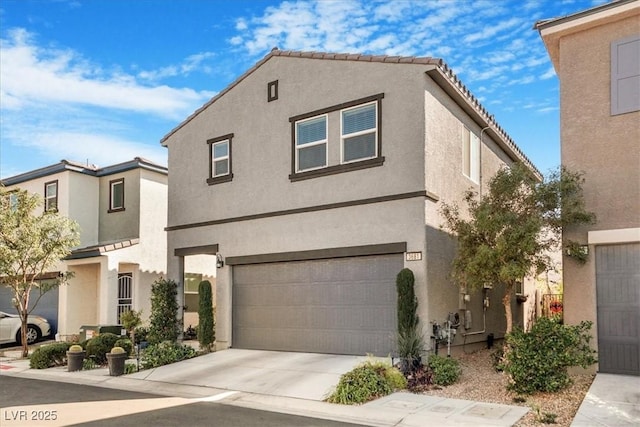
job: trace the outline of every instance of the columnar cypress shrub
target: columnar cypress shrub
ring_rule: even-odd
[[[213,315],[212,290],[211,283],[206,280],[201,282],[200,282],[198,290],[199,298],[199,308],[198,312],[199,316],[199,323],[197,333],[197,337],[201,348],[205,350],[210,351],[215,340],[215,323]]]
[[[177,341],[180,329],[177,317],[178,310],[177,295],[177,284],[172,280],[167,280],[162,278],[153,282],[151,296],[151,306],[150,325],[148,339],[149,343],[159,343],[165,341]]]
[[[396,281],[397,293],[397,307],[398,329],[399,334],[406,335],[412,332],[418,326],[418,317],[416,313],[418,302],[414,290],[414,286],[415,280],[413,272],[409,268],[405,268],[398,273]]]

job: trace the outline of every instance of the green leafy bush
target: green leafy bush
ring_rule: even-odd
[[[173,363],[194,357],[198,354],[192,347],[174,342],[170,341],[166,341],[161,343],[148,346],[144,352],[143,357],[142,365],[144,369],[149,369]]]
[[[34,351],[30,357],[30,369],[45,369],[56,366],[62,366],[66,364],[66,353],[70,347],[70,343],[55,343],[53,344],[41,346],[34,350]]]
[[[144,341],[148,341],[149,327],[141,326],[135,328],[134,332],[135,340],[135,344],[139,344]]]
[[[126,364],[125,365],[125,369],[124,374],[126,375],[134,373],[138,371],[137,366],[134,364],[128,363]]]
[[[149,343],[154,344],[162,343],[164,341],[177,341],[180,330],[177,318],[178,309],[177,296],[177,284],[172,280],[159,279],[152,284],[150,325],[148,337]]]
[[[83,361],[83,365],[82,370],[89,370],[96,369],[98,366],[94,360],[90,358],[85,358]]]
[[[401,360],[401,369],[405,376],[420,368],[422,364],[421,356],[424,349],[424,342],[422,329],[419,326],[419,319],[417,313],[418,301],[415,295],[414,287],[415,279],[413,272],[409,269],[405,268],[400,271],[396,278],[397,304],[397,343],[398,355]]]
[[[121,338],[114,342],[114,347],[119,347],[123,348],[128,355],[131,355],[133,352],[133,344],[131,340],[127,338]]]
[[[327,402],[343,404],[355,404],[364,403],[373,399],[390,394],[395,390],[406,388],[407,384],[406,380],[403,375],[397,368],[393,367],[389,363],[378,361],[367,361],[352,370],[341,376],[340,380],[335,391],[327,398]]]
[[[596,362],[595,351],[588,345],[591,339],[590,330],[593,323],[584,321],[577,325],[563,325],[557,319],[539,318],[533,326],[530,332],[524,332],[518,329],[506,337],[505,365],[504,370],[509,375],[510,381],[509,388],[521,394],[530,394],[537,391],[554,392],[562,389],[569,385],[571,381],[568,375],[568,367],[575,366],[587,367]]]
[[[459,378],[461,373],[461,369],[457,360],[448,357],[444,357],[434,354],[430,356],[429,355],[428,364],[432,372],[432,380],[433,384],[444,386],[450,385],[456,382]]]
[[[200,282],[198,290],[199,296],[199,308],[198,312],[199,318],[199,324],[197,330],[197,336],[201,349],[206,351],[210,351],[215,340],[215,327],[213,314],[212,295],[212,290],[211,283],[206,280],[201,282]]]
[[[109,353],[116,343],[120,338],[119,336],[112,333],[103,333],[92,338],[88,341],[86,345],[87,357],[93,358],[94,361],[99,365],[103,365],[107,363],[106,353]]]

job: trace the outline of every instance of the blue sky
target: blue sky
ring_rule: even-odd
[[[280,49],[438,57],[443,58],[543,173],[559,164],[559,135],[558,82],[541,39],[532,26],[537,20],[568,15],[605,2],[601,0],[332,0],[307,1],[101,0],[3,0],[0,4],[0,177],[4,178],[59,162],[66,159],[106,166],[141,156],[165,165],[167,153],[158,141],[180,122],[269,52],[275,45]]]

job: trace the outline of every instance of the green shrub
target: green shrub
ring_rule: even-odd
[[[131,355],[133,352],[133,344],[131,340],[127,338],[121,338],[114,342],[114,347],[119,347],[123,348],[128,355]]]
[[[457,360],[447,357],[442,357],[434,354],[430,356],[429,355],[428,364],[432,372],[432,380],[433,384],[444,386],[450,385],[456,382],[459,378],[461,373],[461,369]]]
[[[149,369],[173,363],[194,357],[198,354],[192,347],[169,341],[166,341],[161,343],[148,346],[144,351],[142,365],[144,369]]]
[[[106,354],[111,351],[115,344],[120,338],[119,336],[112,333],[103,333],[96,336],[89,340],[86,345],[87,357],[93,358],[94,361],[99,365],[104,365],[107,361]]]
[[[212,290],[211,283],[207,280],[200,282],[198,290],[199,298],[199,308],[198,312],[199,318],[199,324],[197,330],[197,337],[201,348],[206,351],[210,351],[215,340],[215,329],[212,300]]]
[[[177,283],[171,280],[159,279],[152,284],[150,325],[148,337],[149,343],[154,344],[162,343],[164,341],[177,341],[180,329],[177,317],[178,310],[177,295]]]
[[[397,302],[397,343],[398,355],[401,360],[401,369],[405,376],[420,368],[422,364],[421,358],[424,348],[424,342],[422,330],[418,325],[419,321],[417,313],[418,302],[415,293],[414,288],[415,278],[413,273],[410,269],[404,268],[398,274],[396,280]]]
[[[137,311],[133,310],[128,310],[120,314],[120,322],[127,331],[132,341],[136,340],[135,339],[135,334],[136,328],[142,324],[141,316],[142,314],[142,310]]]
[[[82,370],[91,370],[97,368],[98,366],[94,360],[90,358],[85,358],[83,361],[83,365]]]
[[[504,369],[509,376],[510,380],[509,388],[521,394],[530,394],[537,391],[554,392],[562,389],[569,385],[571,381],[568,375],[568,367],[575,366],[587,367],[597,361],[594,356],[595,351],[589,346],[591,322],[582,322],[578,325],[563,325],[557,319],[539,318],[528,333],[519,329],[506,336],[505,364]]]
[[[134,332],[135,340],[135,344],[139,344],[144,341],[148,341],[149,328],[144,326],[140,326],[140,327],[135,328]]]
[[[327,402],[343,404],[355,404],[364,403],[379,397],[387,395],[396,390],[402,389],[406,388],[407,384],[406,380],[400,371],[387,362],[375,361],[367,361],[352,370],[341,376],[340,380],[335,391],[327,398]]]
[[[137,367],[135,364],[127,363],[125,366],[124,374],[126,375],[134,373],[138,371]]]
[[[62,342],[64,343],[57,343],[41,346],[34,350],[34,351],[30,357],[30,369],[45,369],[56,366],[62,366],[66,364],[66,354],[71,344]]]

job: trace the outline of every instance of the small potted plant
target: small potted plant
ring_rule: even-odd
[[[127,352],[121,347],[113,347],[110,353],[107,353],[107,357],[109,369],[110,376],[119,376],[124,374],[125,366],[125,362],[128,358]]]
[[[68,371],[70,372],[82,370],[83,366],[83,362],[86,356],[86,352],[83,347],[77,344],[73,344],[75,345],[70,346],[67,352]]]

